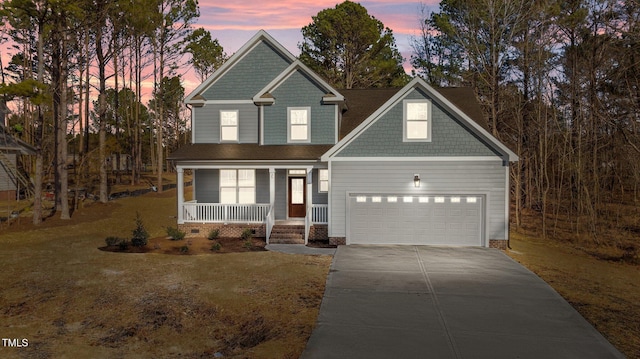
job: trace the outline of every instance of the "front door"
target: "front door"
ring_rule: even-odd
[[[289,177],[288,206],[289,217],[306,217],[306,196],[305,185],[306,177]]]

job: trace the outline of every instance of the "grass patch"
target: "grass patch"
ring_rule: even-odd
[[[297,358],[302,352],[316,321],[331,257],[290,255],[265,251],[238,253],[193,255],[198,242],[195,238],[189,248],[189,255],[128,254],[99,251],[107,236],[130,239],[133,219],[139,213],[150,236],[147,250],[154,249],[153,238],[164,237],[167,223],[175,222],[175,190],[101,204],[91,204],[77,211],[69,222],[50,217],[37,229],[27,224],[13,225],[0,234],[0,263],[4,264],[0,276],[0,335],[6,338],[29,338],[28,348],[0,348],[1,358],[42,357],[211,357],[218,351],[226,358]],[[202,237],[201,242],[210,254],[212,242]],[[219,251],[224,252],[227,246],[224,242]]]
[[[591,255],[580,248],[574,247],[567,243],[560,243],[548,240],[543,240],[517,233],[511,233],[511,250],[506,253],[533,271],[557,291],[618,349],[629,358],[640,358],[640,305],[637,300],[640,296],[640,267],[620,261],[614,261]]]

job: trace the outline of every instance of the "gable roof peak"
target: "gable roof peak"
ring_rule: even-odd
[[[290,63],[294,63],[297,59],[294,55],[267,32],[261,29],[237,51],[221,66],[217,69],[193,91],[185,97],[184,102],[189,104],[202,102],[198,98],[202,93],[218,79],[224,75],[228,71],[239,61],[261,42],[265,42],[278,52],[280,55],[289,60]]]

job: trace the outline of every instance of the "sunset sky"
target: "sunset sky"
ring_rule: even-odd
[[[295,55],[300,54],[296,44],[302,41],[301,28],[312,22],[311,18],[323,9],[335,7],[340,1],[336,0],[281,0],[276,2],[249,0],[228,0],[224,2],[216,0],[199,0],[201,15],[194,27],[203,27],[211,32],[213,37],[218,39],[228,55],[236,51],[258,31],[262,29],[267,31],[279,42]],[[369,14],[381,21],[385,26],[392,29],[399,49],[405,59],[405,68],[411,68],[406,64],[412,53],[410,45],[410,37],[417,34],[420,1],[384,0],[368,0],[358,2],[367,9]],[[193,76],[185,76],[185,83],[186,93],[190,92],[197,84],[192,83]],[[439,1],[432,0],[421,1],[432,11],[436,11]]]

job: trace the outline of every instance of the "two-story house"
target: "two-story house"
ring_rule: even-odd
[[[251,228],[270,243],[287,242],[297,235],[304,244],[309,238],[329,238],[332,243],[427,244],[505,247],[508,236],[509,163],[518,157],[484,128],[482,115],[472,90],[463,88],[434,89],[418,77],[401,89],[337,90],[308,68],[266,32],[260,31],[209,78],[186,97],[185,101],[192,109],[192,143],[169,155],[178,170],[178,226],[189,235],[205,235],[215,227],[225,236],[238,235],[244,228]],[[185,169],[193,174],[193,200],[185,201],[183,184]]]

